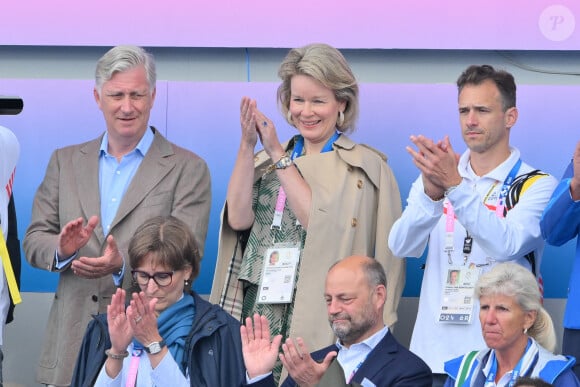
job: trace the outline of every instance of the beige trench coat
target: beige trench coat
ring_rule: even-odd
[[[301,259],[299,278],[296,287],[295,304],[290,329],[290,337],[303,337],[310,350],[315,350],[327,346],[335,340],[327,319],[324,292],[326,274],[331,264],[350,255],[362,255],[374,257],[382,263],[387,273],[387,299],[384,315],[386,325],[392,326],[397,321],[397,309],[405,282],[405,260],[394,257],[388,248],[387,241],[391,227],[401,214],[401,198],[395,178],[386,161],[386,156],[364,145],[358,145],[343,134],[334,144],[334,152],[305,156],[295,160],[298,169],[312,190],[312,203],[306,240]],[[214,303],[220,303],[228,270],[236,243],[237,233],[230,228],[223,216],[223,211],[217,264],[210,299]],[[256,155],[256,179],[261,177],[264,169],[273,163],[263,151]]]

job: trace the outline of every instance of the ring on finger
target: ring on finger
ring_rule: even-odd
[[[137,316],[134,320],[137,325],[142,319],[142,316],[138,315],[140,316]]]

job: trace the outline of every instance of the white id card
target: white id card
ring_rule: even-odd
[[[439,323],[466,324],[471,324],[474,305],[474,295],[473,295],[475,284],[480,274],[480,269],[473,265],[468,266],[449,266],[445,281],[442,290],[439,318]]]
[[[290,303],[292,300],[295,278],[300,256],[300,248],[296,247],[275,247],[266,250],[264,258],[264,263],[259,288],[257,303],[268,303],[272,304],[283,303]]]

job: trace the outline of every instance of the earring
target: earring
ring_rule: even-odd
[[[292,120],[292,116],[290,110],[288,110],[287,113],[286,117],[287,121],[290,125],[294,125]]]
[[[527,335],[528,330],[527,326],[526,329],[525,327],[523,333]]]
[[[344,118],[345,120],[344,113],[341,111],[339,111],[338,116],[337,123],[337,127],[341,128],[340,127],[344,124]]]
[[[186,280],[184,281],[184,285],[186,288],[189,287],[189,282],[190,281]]]

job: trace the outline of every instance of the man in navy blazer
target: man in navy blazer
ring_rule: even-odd
[[[307,385],[330,386],[363,386],[432,387],[432,374],[425,362],[398,343],[383,322],[383,310],[386,299],[386,274],[380,263],[369,257],[351,256],[335,263],[326,274],[325,295],[329,323],[338,339],[335,344],[310,354],[302,338],[288,339],[282,345],[283,353],[278,355],[282,338],[279,334],[271,340],[267,317],[256,315],[246,319],[246,325],[241,327],[242,347],[247,373],[247,384],[254,387],[275,385],[271,371],[278,357],[290,375],[284,382],[283,386]]]

